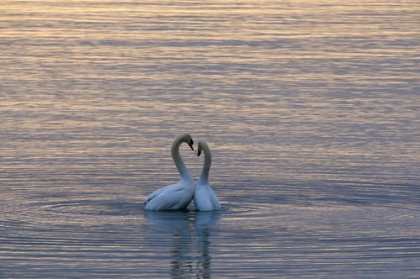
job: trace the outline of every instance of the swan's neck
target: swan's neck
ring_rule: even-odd
[[[183,161],[179,151],[180,145],[184,142],[182,138],[175,140],[172,146],[171,151],[172,157],[175,163],[177,169],[180,174],[181,178],[182,179],[187,179],[191,180],[192,178],[190,174]]]
[[[202,148],[204,155],[204,164],[200,178],[200,181],[203,183],[208,183],[210,169],[212,160],[211,153],[209,149],[206,145],[203,145]]]

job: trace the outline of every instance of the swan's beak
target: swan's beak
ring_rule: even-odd
[[[201,154],[201,149],[199,148],[197,152],[197,153],[198,158]]]

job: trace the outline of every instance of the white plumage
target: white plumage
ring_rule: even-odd
[[[201,175],[197,183],[195,188],[194,199],[194,203],[197,210],[201,211],[205,211],[220,210],[221,208],[219,201],[215,193],[210,185],[208,181],[210,166],[211,168],[211,154],[210,150],[208,146],[205,142],[198,142],[198,151],[197,155],[200,156],[202,150],[205,156],[204,164]]]
[[[149,195],[144,203],[144,208],[147,210],[153,210],[157,211],[164,210],[181,210],[186,209],[193,198],[194,192],[194,184],[192,178],[179,153],[179,148],[182,143],[187,143],[193,151],[193,141],[190,135],[186,134],[176,138],[172,145],[171,151],[172,157],[179,172],[181,177],[180,181],[178,183],[166,186],[153,192]]]

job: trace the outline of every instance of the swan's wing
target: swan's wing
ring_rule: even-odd
[[[144,200],[144,205],[145,205],[158,195],[159,195],[160,191],[161,193],[163,189],[161,189],[163,188],[159,189],[153,192],[147,196],[145,202]]]
[[[208,185],[202,184],[197,184],[195,193],[194,198],[196,209],[201,210],[210,210],[212,206],[211,205],[211,199],[209,195],[211,194],[209,191]]]
[[[164,187],[163,187],[157,190],[156,190],[147,196],[146,200],[145,200],[144,204],[146,204],[151,201],[151,200],[155,198],[165,191],[170,187],[174,185],[169,185]]]
[[[160,195],[155,199],[159,200],[160,208],[160,209],[164,210],[165,209],[172,209],[176,208],[180,209],[181,205],[185,202],[185,193],[184,189],[181,185],[175,184],[170,187],[169,187],[160,193]]]
[[[160,210],[168,210],[180,207],[185,200],[185,193],[182,185],[181,186],[179,183],[171,185],[162,188],[152,193],[145,202],[145,206],[150,207],[147,209]]]
[[[221,208],[220,203],[216,194],[210,185],[209,186],[209,191],[212,202],[212,204],[216,207],[214,208],[219,209]]]
[[[176,206],[179,201],[179,199],[177,194],[178,190],[174,188],[170,190],[172,191],[166,191],[164,192],[158,197],[160,206],[159,207],[161,208],[158,209],[171,209]]]
[[[195,204],[197,209],[200,210],[213,210],[220,209],[220,204],[217,197],[215,193],[209,184],[197,184],[194,199]]]

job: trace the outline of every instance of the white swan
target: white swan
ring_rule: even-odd
[[[194,190],[194,185],[193,180],[182,159],[179,152],[179,148],[182,143],[187,143],[193,151],[193,141],[190,135],[186,134],[176,138],[172,145],[171,154],[181,178],[179,182],[162,188],[155,191],[149,195],[144,203],[144,208],[147,210],[185,210],[193,198]]]
[[[198,149],[197,156],[200,156],[202,150],[205,156],[203,169],[199,180],[196,185],[195,189],[194,198],[194,202],[196,210],[203,211],[209,211],[222,209],[221,208],[219,201],[215,193],[212,188],[209,184],[208,180],[210,167],[211,167],[211,154],[210,150],[208,146],[205,142],[198,142]]]

